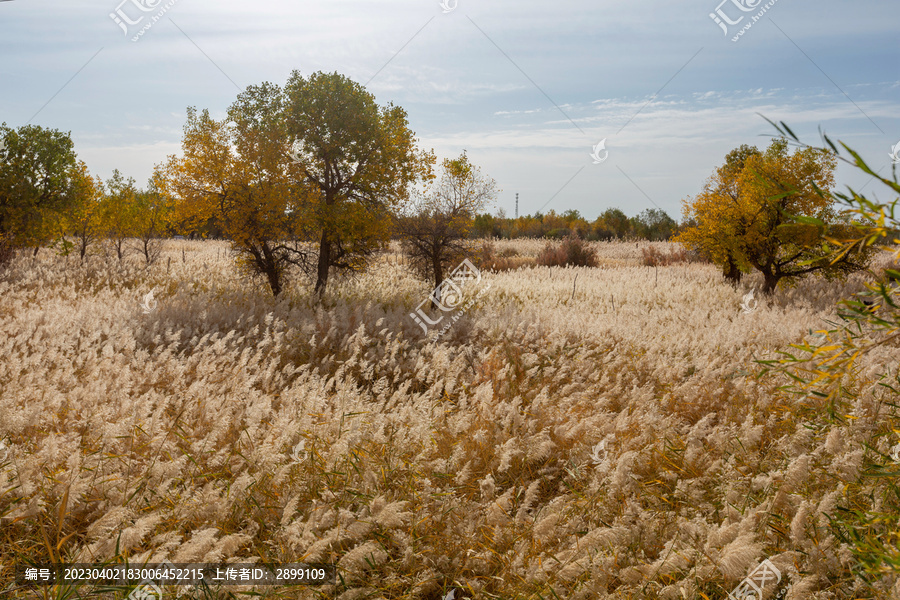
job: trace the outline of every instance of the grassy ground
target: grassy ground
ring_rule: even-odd
[[[335,282],[322,304],[313,301],[308,283],[296,282],[278,300],[234,270],[224,242],[168,242],[159,263],[149,268],[93,257],[84,265],[42,252],[37,259],[21,258],[0,285],[0,596],[63,598],[95,593],[120,598],[129,590],[16,589],[10,567],[25,560],[79,562],[325,562],[338,564],[339,584],[314,588],[259,588],[261,594],[291,598],[442,598],[453,589],[458,598],[723,599],[765,558],[778,568],[782,581],[765,589],[766,599],[782,592],[789,599],[889,598],[898,595],[897,577],[888,573],[862,581],[850,547],[834,537],[828,518],[846,508],[879,509],[879,483],[862,475],[871,464],[888,464],[900,425],[890,392],[875,385],[880,374],[898,365],[898,348],[884,347],[866,357],[848,387],[856,393],[843,422],[830,420],[815,399],[779,391],[787,380],[757,376],[760,361],[824,328],[836,315],[835,302],[862,287],[859,277],[843,283],[808,280],[743,313],[741,299],[758,281],[752,276],[736,291],[708,264],[642,267],[640,244],[598,244],[600,269],[532,267],[483,275],[463,291],[475,301],[438,340],[426,335],[409,315],[430,293],[394,255],[383,256],[369,273]],[[543,242],[498,242],[497,250],[534,257]],[[202,591],[168,587],[166,597],[204,595]],[[155,291],[147,313],[141,305],[150,289]]]

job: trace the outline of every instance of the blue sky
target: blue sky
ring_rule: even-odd
[[[115,167],[144,184],[155,165],[179,150],[186,107],[206,108],[221,117],[243,87],[269,80],[283,85],[290,72],[338,71],[367,86],[379,102],[403,105],[423,148],[433,148],[440,158],[457,156],[463,149],[502,189],[495,206],[512,216],[517,191],[521,214],[576,209],[591,219],[610,206],[632,215],[657,206],[679,220],[682,199],[697,193],[727,152],[743,143],[765,147],[774,131],[758,114],[787,122],[805,141],[818,142],[818,128],[858,149],[882,173],[891,173],[890,148],[900,140],[900,3],[894,1],[776,0],[736,42],[731,37],[767,4],[761,0],[711,0],[615,2],[445,0],[446,12],[438,0],[212,2],[205,0],[83,0],[78,2],[15,0],[0,3],[0,119],[14,128],[29,123],[71,131],[78,153],[94,173],[107,179]],[[848,169],[838,169],[838,185],[864,186],[867,180]],[[731,20],[744,19],[725,34],[709,15],[717,10]],[[589,153],[604,138],[609,158],[595,165]],[[136,42],[130,39],[160,11],[164,14]],[[140,22],[122,31],[110,14]]]

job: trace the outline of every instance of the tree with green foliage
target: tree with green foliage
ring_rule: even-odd
[[[625,239],[632,231],[632,225],[630,219],[626,216],[624,212],[617,208],[607,208],[597,219],[594,224],[594,230],[600,239]]]
[[[137,241],[137,250],[148,265],[156,261],[161,253],[162,243],[161,237],[164,233],[170,207],[166,197],[161,193],[155,182],[151,179],[150,184],[147,190],[139,190],[135,195],[133,230],[133,234]]]
[[[568,223],[583,220],[583,219],[579,211],[575,209],[569,209],[562,212],[560,216]]]
[[[417,150],[415,134],[409,128],[406,112],[400,107],[391,104],[381,107],[363,86],[338,73],[315,73],[306,79],[295,70],[286,85],[286,127],[294,147],[293,154],[298,165],[301,183],[315,191],[304,206],[301,221],[307,234],[318,240],[315,292],[320,295],[324,293],[332,269],[356,270],[363,267],[374,252],[385,247],[390,237],[391,215],[408,200],[410,187],[415,180],[430,178],[435,155]]]
[[[500,231],[500,226],[497,224],[494,216],[489,214],[480,214],[475,216],[473,224],[473,232],[476,237],[485,238],[499,237]]]
[[[633,230],[637,236],[651,241],[664,241],[669,239],[674,233],[677,227],[677,223],[666,213],[660,209],[646,209],[631,220]]]
[[[8,249],[32,246],[36,252],[40,245],[47,242],[57,228],[55,224],[61,214],[77,202],[79,189],[76,184],[80,171],[70,134],[29,124],[14,130],[3,123],[0,127],[0,141],[3,147],[3,154],[0,158],[0,245]],[[0,253],[7,257],[12,255],[7,251]]]

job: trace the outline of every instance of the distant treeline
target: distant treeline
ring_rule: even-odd
[[[632,240],[667,241],[692,223],[688,222],[679,224],[661,209],[648,209],[633,217],[628,217],[621,209],[609,208],[593,221],[588,221],[576,210],[568,210],[558,214],[552,210],[545,214],[537,213],[516,218],[501,215],[480,214],[475,217],[469,234],[474,238],[499,238],[504,239],[527,238],[538,238],[561,239],[573,235],[581,239],[591,241]],[[189,238],[223,239],[225,235],[220,222],[214,216],[190,233]],[[895,238],[885,238],[882,242],[886,244]],[[894,237],[900,237],[899,230]]]
[[[679,232],[679,224],[661,209],[648,209],[633,217],[629,217],[618,208],[609,208],[593,221],[588,221],[576,210],[568,210],[559,214],[552,210],[545,214],[540,213],[513,218],[508,218],[502,215],[480,214],[474,218],[473,236],[483,238],[563,238],[573,235],[585,240],[596,241],[638,239],[663,242]]]
[[[621,209],[609,208],[593,221],[586,220],[577,210],[568,210],[559,214],[552,210],[544,214],[537,213],[516,218],[487,214],[476,214],[470,230],[470,236],[476,238],[540,238],[561,239],[572,235],[588,241],[631,240],[665,241],[679,232],[679,224],[663,211],[658,209],[648,209],[636,216],[628,217]],[[198,227],[190,237],[201,237],[211,239],[225,238],[225,234],[220,221],[213,216]]]

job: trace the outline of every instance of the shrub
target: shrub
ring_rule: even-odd
[[[473,250],[473,260],[479,268],[485,267],[487,263],[489,263],[497,258],[496,248],[492,242],[488,241],[484,241]]]
[[[563,239],[571,235],[572,235],[571,230],[567,228],[557,228],[551,230],[547,232],[546,237],[554,239]]]
[[[667,252],[660,250],[652,246],[641,249],[642,253],[642,264],[645,266],[667,266],[680,263],[707,262],[698,252],[689,250],[682,247],[677,247]]]
[[[537,264],[544,266],[581,266],[594,267],[598,266],[596,250],[586,245],[584,241],[575,236],[570,235],[559,244],[548,243],[537,259]]]
[[[657,267],[658,266],[667,266],[673,262],[677,262],[675,259],[674,253],[664,253],[652,246],[641,249],[642,257],[642,264],[645,266]]]
[[[483,242],[476,250],[474,256],[474,261],[477,267],[482,270],[489,270],[497,272],[515,270],[522,267],[534,264],[534,259],[520,256],[515,250],[511,248],[503,249],[498,253],[492,242]]]

